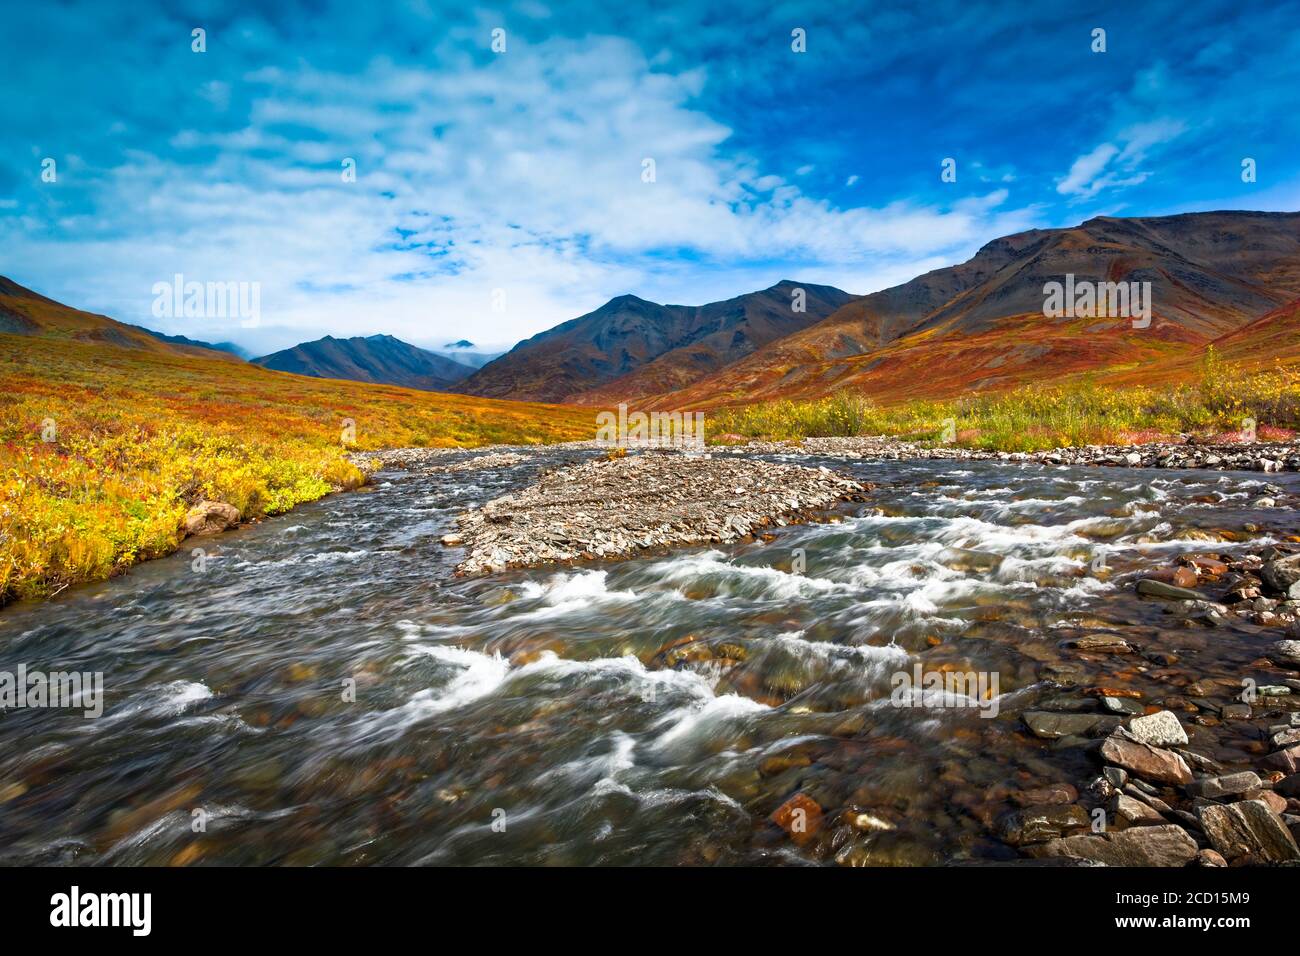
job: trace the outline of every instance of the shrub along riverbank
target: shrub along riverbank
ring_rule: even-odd
[[[960,447],[1005,451],[1038,451],[1092,444],[1128,444],[1190,433],[1205,437],[1249,435],[1250,421],[1259,440],[1285,439],[1300,428],[1300,369],[1279,366],[1265,372],[1246,372],[1219,363],[1211,349],[1195,384],[1118,388],[1084,382],[1058,386],[1032,385],[1009,391],[946,401],[917,401],[883,407],[856,393],[840,392],[815,401],[776,401],[720,410],[710,414],[706,431],[712,441],[728,433],[750,438],[795,439],[806,437],[888,435],[918,441],[951,442]]]
[[[46,596],[72,583],[103,579],[145,559],[169,553],[180,544],[182,517],[199,500],[225,501],[237,508],[243,521],[280,513],[333,491],[360,485],[364,475],[345,458],[348,450],[400,446],[472,446],[501,443],[544,443],[591,438],[594,420],[590,410],[500,401],[290,375],[231,361],[168,355],[74,341],[0,335],[0,604],[17,598]]]

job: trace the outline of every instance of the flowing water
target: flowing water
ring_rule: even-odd
[[[371,486],[199,544],[112,581],[0,611],[0,668],[103,672],[107,705],[98,719],[70,710],[11,709],[0,716],[0,863],[577,864],[931,863],[1016,856],[997,836],[996,820],[1014,792],[1064,781],[1080,787],[1097,772],[1080,746],[1056,746],[1028,735],[1017,715],[1062,693],[1061,684],[1121,686],[1156,700],[1192,678],[1239,680],[1276,634],[1244,623],[1213,630],[1186,624],[1159,602],[1137,600],[1124,575],[1191,551],[1226,552],[1300,530],[1291,509],[1253,510],[1260,476],[984,463],[797,460],[849,471],[880,485],[866,504],[845,505],[826,521],[723,549],[673,551],[625,562],[457,579],[451,572],[459,552],[438,545],[460,510],[496,496],[581,453],[544,452],[511,469],[430,476],[384,471]],[[892,675],[923,667],[996,675],[998,693],[982,701],[915,696],[897,707]],[[768,817],[797,791],[825,811],[819,832],[795,841]],[[1144,647],[1146,657],[1083,655],[1062,645],[1103,628]],[[1246,747],[1226,733],[1213,742],[1222,758]],[[864,814],[865,830],[842,823],[847,811]],[[1294,475],[1275,482],[1299,492]]]

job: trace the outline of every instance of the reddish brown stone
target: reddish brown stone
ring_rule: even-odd
[[[1116,737],[1110,737],[1102,744],[1101,755],[1105,761],[1125,769],[1143,779],[1157,782],[1183,785],[1192,781],[1192,773],[1186,763],[1178,754]]]
[[[795,794],[773,812],[770,819],[787,832],[796,844],[802,845],[811,840],[821,827],[823,820],[823,809],[811,798],[801,792]]]

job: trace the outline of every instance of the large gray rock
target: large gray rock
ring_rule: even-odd
[[[1127,731],[1138,742],[1157,747],[1165,746],[1186,745],[1189,741],[1184,729],[1175,715],[1166,709],[1147,716],[1136,717],[1128,724]]]
[[[1129,654],[1134,652],[1132,645],[1122,638],[1115,635],[1101,634],[1093,634],[1077,638],[1068,642],[1068,646],[1084,652],[1110,654]]]
[[[1300,640],[1282,640],[1272,645],[1272,656],[1279,662],[1295,666],[1300,666]]]
[[[1112,866],[1184,866],[1197,857],[1197,843],[1179,826],[1167,824],[1156,826],[1141,826],[1119,831],[1064,837],[1026,848],[1028,855],[1037,858],[1064,858],[1085,860]]]
[[[1262,782],[1257,773],[1245,771],[1216,777],[1206,777],[1195,781],[1187,786],[1187,791],[1191,796],[1214,800],[1219,800],[1260,787]]]
[[[1259,573],[1266,587],[1276,594],[1292,598],[1300,598],[1300,555],[1293,555],[1266,562]]]
[[[1204,832],[1216,850],[1230,861],[1245,856],[1250,856],[1261,862],[1280,862],[1300,860],[1300,848],[1281,818],[1262,800],[1249,800],[1227,805],[1209,805],[1199,808],[1199,819]]]

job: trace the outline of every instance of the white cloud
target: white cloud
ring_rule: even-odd
[[[1076,201],[1090,199],[1104,190],[1137,185],[1147,180],[1152,173],[1137,169],[1152,148],[1168,143],[1183,133],[1187,127],[1182,121],[1165,118],[1128,127],[1117,136],[1123,147],[1111,142],[1104,142],[1075,160],[1066,176],[1057,182],[1057,192],[1062,195],[1073,197]]]
[[[722,148],[732,132],[693,105],[707,78],[699,68],[674,74],[657,71],[634,44],[616,38],[552,39],[476,63],[465,56],[441,58],[437,72],[374,60],[360,76],[265,67],[244,78],[258,94],[244,127],[226,131],[179,130],[172,140],[175,155],[134,157],[131,163],[103,173],[99,207],[115,215],[64,220],[53,233],[26,230],[14,275],[40,275],[43,257],[67,256],[69,236],[83,265],[75,305],[107,310],[128,321],[150,322],[151,285],[178,272],[197,279],[261,281],[264,330],[258,345],[266,350],[324,334],[391,333],[420,343],[466,337],[485,345],[506,344],[594,308],[623,291],[687,304],[733,295],[785,278],[841,282],[860,292],[888,277],[902,282],[931,264],[960,258],[991,237],[1036,225],[1036,209],[1008,209],[1005,188],[938,206],[899,201],[876,208],[840,208]],[[202,338],[249,337],[237,328],[180,320],[165,330]],[[356,159],[357,182],[341,181],[342,158]],[[228,110],[228,90],[211,86],[203,95]],[[1119,149],[1113,147],[1099,168],[1078,180],[1085,189]],[[505,290],[506,312],[492,311],[494,289]],[[654,159],[654,182],[642,181],[645,159]]]

